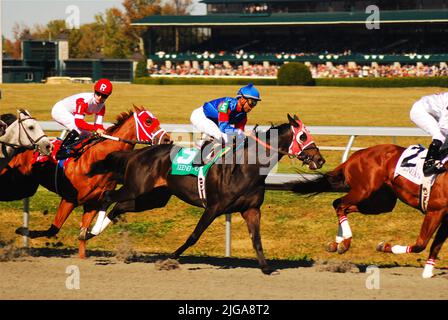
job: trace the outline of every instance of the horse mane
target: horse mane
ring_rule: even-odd
[[[273,129],[276,129],[281,133],[287,129],[289,129],[290,125],[289,123],[284,123],[277,126],[275,126],[271,121],[271,126],[265,131],[262,132],[265,133],[267,137],[269,136],[269,132]],[[256,135],[257,137],[259,132],[260,133],[263,131],[255,131]]]
[[[13,122],[17,120],[17,116],[13,114],[9,113],[8,114],[4,114],[0,115],[0,120],[1,120],[7,124],[8,126],[12,124]]]
[[[138,106],[133,105],[134,109],[134,111],[130,110],[127,112],[123,112],[118,115],[116,119],[116,121],[112,126],[107,129],[107,133],[110,134],[114,133],[127,119],[132,116],[134,112],[139,112],[144,110],[144,107],[142,106],[138,107]]]

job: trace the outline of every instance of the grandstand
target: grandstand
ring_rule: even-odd
[[[207,6],[207,15],[169,16],[149,16],[133,22],[134,27],[144,26],[149,27],[145,37],[145,43],[150,64],[167,66],[183,64],[186,60],[189,64],[197,62],[203,69],[204,63],[220,64],[224,63],[236,66],[251,64],[278,65],[288,61],[301,61],[313,64],[343,64],[354,63],[364,65],[381,64],[436,65],[443,68],[448,60],[448,44],[444,40],[448,38],[448,0],[377,0],[367,1],[345,0],[266,0],[262,1],[244,0],[202,0]],[[380,19],[379,28],[370,28],[365,24],[372,12],[365,9],[372,5],[378,6]]]

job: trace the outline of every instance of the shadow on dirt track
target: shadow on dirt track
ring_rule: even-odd
[[[258,269],[259,265],[256,259],[229,257],[220,257],[200,256],[184,255],[177,260],[181,264],[197,265],[206,264],[222,269],[249,268]],[[290,260],[284,259],[272,259],[267,261],[270,266],[278,270],[300,268],[307,268],[316,266],[320,266],[326,271],[339,272],[341,273],[348,272],[348,268],[340,268],[340,266],[348,262],[334,262],[321,261],[317,262],[311,259]],[[74,248],[31,248],[26,251],[27,255],[35,257],[45,257],[68,258],[72,258],[77,256],[78,250]],[[170,259],[170,255],[165,253],[134,253],[121,260],[125,263],[156,263],[162,260]],[[117,253],[113,251],[97,250],[88,250],[87,253],[88,258],[114,258]],[[358,269],[358,272],[365,272],[368,264],[350,264]],[[380,268],[385,268],[406,267],[406,265],[392,264],[387,265],[381,265]],[[108,260],[101,259],[99,264],[108,264]],[[190,270],[195,268],[190,266]],[[113,263],[111,260],[109,263]]]

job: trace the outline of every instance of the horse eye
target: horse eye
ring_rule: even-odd
[[[151,124],[152,123],[152,119],[148,118],[148,120],[147,118],[145,122],[147,123],[145,124]]]
[[[34,130],[34,126],[29,126],[29,130]]]
[[[298,143],[303,142],[305,142],[307,139],[307,137],[306,133],[300,133],[300,131],[298,135],[297,133],[296,139]]]

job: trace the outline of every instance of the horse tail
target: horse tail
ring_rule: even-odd
[[[341,164],[336,168],[332,171],[324,174],[316,174],[314,178],[300,181],[292,183],[289,189],[295,193],[304,194],[309,194],[313,193],[316,194],[324,192],[346,192],[349,190],[349,186],[345,182],[345,178],[343,170],[345,164]]]
[[[123,175],[125,171],[127,163],[130,157],[130,151],[117,151],[111,153],[107,155],[105,159],[95,162],[91,165],[90,170],[87,174],[88,177],[92,177],[99,174],[111,173],[112,172],[119,175]]]

